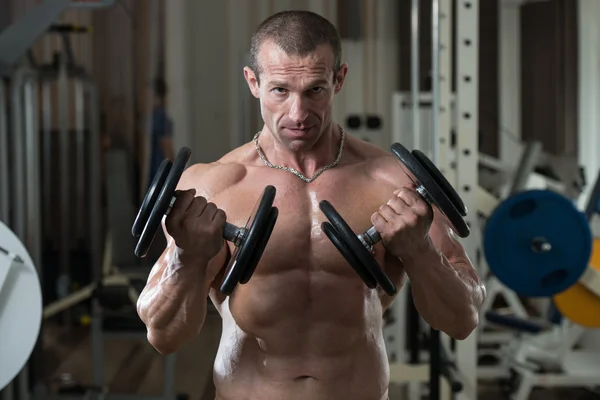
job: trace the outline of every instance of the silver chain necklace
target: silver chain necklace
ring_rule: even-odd
[[[288,171],[294,174],[307,183],[311,183],[324,172],[329,169],[334,167],[340,162],[344,146],[345,138],[345,134],[344,130],[340,127],[341,136],[340,145],[337,155],[336,159],[331,163],[319,169],[310,179],[297,170],[293,168],[273,164],[268,161],[258,143],[258,138],[261,132],[261,131],[256,133],[253,139],[257,152],[265,165],[271,168],[278,169],[284,171]]]

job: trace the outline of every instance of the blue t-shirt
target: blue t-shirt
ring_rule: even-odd
[[[154,108],[152,115],[151,137],[150,148],[150,162],[149,175],[150,173],[148,184],[150,185],[161,163],[165,158],[165,154],[164,154],[160,143],[162,139],[172,137],[173,133],[173,125],[172,121],[168,116],[165,109],[159,106]]]

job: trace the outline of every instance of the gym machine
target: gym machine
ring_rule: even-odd
[[[433,161],[444,177],[457,192],[470,213],[464,217],[471,234],[461,240],[471,258],[477,266],[478,240],[476,201],[470,188],[477,187],[477,91],[478,1],[454,2],[447,0],[432,0],[432,91],[428,94],[420,92],[419,59],[419,0],[413,0],[411,6],[411,91],[403,97],[404,108],[400,111],[397,95],[393,97],[393,115],[392,142],[399,142],[410,148],[420,150]],[[425,323],[418,315],[411,300],[409,283],[398,295],[386,316],[384,335],[390,363],[391,383],[408,384],[409,398],[421,397],[421,383],[429,383],[429,398],[434,399],[442,398],[477,399],[476,342],[477,331],[473,333],[467,340],[454,343],[438,331],[429,328],[429,334],[424,334]],[[456,92],[451,91],[452,74],[471,77],[468,81],[457,79]],[[457,36],[462,39],[455,42],[452,38],[453,15],[457,25]],[[456,73],[452,69],[452,46],[456,46]],[[423,109],[424,99],[429,101],[430,110]],[[452,129],[461,133],[451,140]],[[401,113],[405,119],[397,118]]]
[[[542,322],[488,311],[485,318],[492,323],[512,329],[515,333],[515,338],[501,349],[504,361],[511,373],[505,384],[509,396],[515,400],[526,400],[535,386],[555,387],[566,386],[593,389],[598,386],[598,377],[600,373],[600,354],[593,350],[575,348],[587,328],[600,328],[600,240],[593,237],[589,223],[593,216],[600,213],[600,172],[584,210],[579,212],[571,200],[554,192],[539,190],[523,191],[512,196],[498,206],[492,215],[490,224],[486,228],[484,246],[486,257],[490,257],[490,268],[502,283],[522,296],[549,298],[550,306],[547,320]],[[500,232],[509,229],[515,233],[505,240],[492,244]],[[511,246],[512,252],[505,257],[497,257],[505,246]],[[512,268],[521,266],[519,276],[508,277]],[[508,218],[505,214],[510,209],[524,212]],[[527,224],[529,229],[515,230],[516,225]]]
[[[0,135],[0,216],[5,235],[0,235],[1,290],[4,294],[0,322],[0,335],[3,345],[2,356],[9,354],[14,361],[1,369],[0,380],[3,399],[11,400],[15,397],[14,384],[18,384],[18,398],[25,400],[31,396],[44,397],[50,395],[37,367],[43,365],[40,322],[79,305],[86,300],[91,300],[94,383],[76,394],[98,395],[109,397],[102,378],[102,339],[109,336],[106,327],[106,305],[114,303],[114,291],[126,286],[128,295],[132,292],[129,277],[117,273],[107,276],[102,272],[111,270],[110,265],[102,267],[101,181],[99,176],[100,146],[97,92],[93,81],[73,59],[68,34],[83,33],[85,29],[53,24],[65,10],[71,7],[108,7],[115,1],[88,1],[46,0],[30,9],[27,14],[4,30],[0,35]],[[44,252],[44,240],[54,236],[58,239],[57,263],[63,272],[62,289],[54,297],[51,288],[43,293],[50,298],[42,299],[41,285],[52,278],[44,275],[47,269],[42,268],[49,252]],[[39,65],[28,51],[43,33],[60,34],[63,39],[64,51],[56,55],[52,63]],[[165,357],[166,366],[163,398],[174,398],[174,356]],[[80,277],[81,281],[91,283],[75,293],[69,293],[67,277],[72,276],[71,265],[79,272],[91,270],[93,275]],[[55,208],[60,211],[60,235],[54,235],[48,227],[54,225]],[[104,264],[110,264],[110,242],[106,240]],[[71,119],[69,113],[71,97],[75,106],[75,118]],[[52,130],[52,118],[57,114],[58,132]],[[74,247],[79,255],[89,253],[88,257],[72,257]],[[59,185],[53,185],[49,178],[59,177]],[[56,86],[57,99],[52,99],[52,85]],[[9,337],[20,339],[14,346]],[[41,93],[41,110],[39,110],[38,93]],[[59,206],[51,207],[54,196]],[[58,187],[58,193],[52,193],[52,187]],[[74,161],[69,158],[70,153],[76,155]],[[59,160],[58,167],[50,159]],[[10,311],[18,310],[20,317]],[[32,377],[35,385],[28,383]]]

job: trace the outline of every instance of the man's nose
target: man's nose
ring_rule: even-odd
[[[289,118],[296,123],[300,124],[307,118],[308,112],[302,96],[296,94],[292,99],[292,103],[289,112]]]

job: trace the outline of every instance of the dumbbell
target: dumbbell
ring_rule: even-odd
[[[221,292],[227,295],[231,294],[238,283],[244,284],[249,281],[257,265],[268,242],[278,217],[278,208],[273,206],[276,190],[274,186],[268,185],[264,189],[244,227],[238,227],[226,221],[223,236],[225,240],[233,243],[235,247],[226,269],[225,277],[220,288]],[[167,159],[162,162],[145,196],[132,227],[132,233],[138,240],[134,253],[138,257],[142,258],[146,256],[149,249],[160,226],[162,218],[169,213],[176,200],[174,194],[179,181],[191,154],[191,149],[182,146],[173,162]]]
[[[373,252],[373,247],[382,240],[380,235],[373,226],[364,232],[356,235],[330,202],[323,199],[319,204],[320,209],[329,221],[325,221],[320,225],[326,235],[346,260],[355,270],[369,288],[373,289],[379,285],[388,295],[392,296],[396,294],[397,288],[375,259]],[[464,218],[467,214],[467,210],[463,202],[458,194],[442,174],[422,151],[416,150],[410,151],[398,143],[393,143],[390,150],[406,168],[408,176],[416,186],[416,190],[428,204],[435,206],[448,218],[458,236],[464,238],[470,234],[470,230]]]

